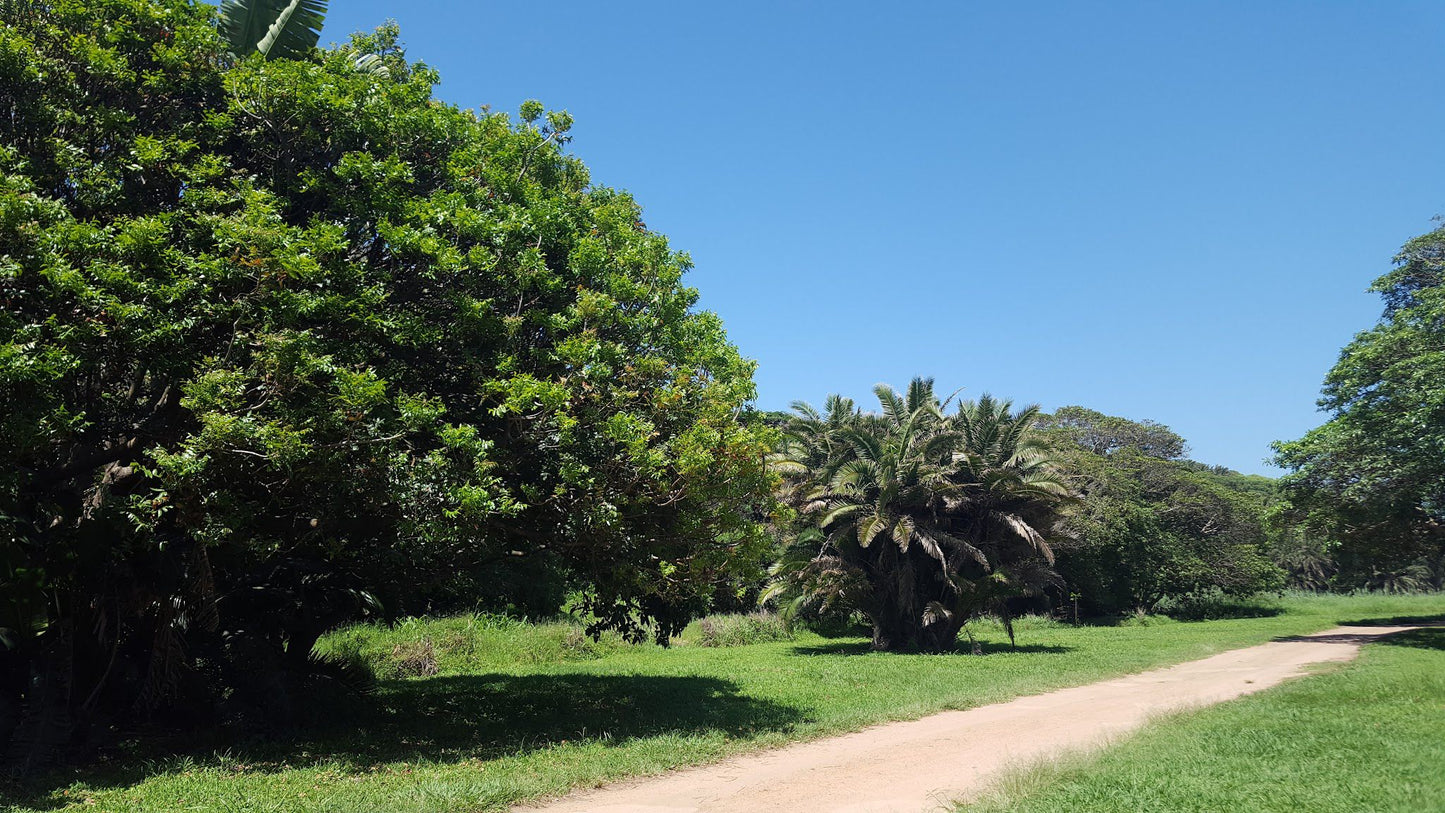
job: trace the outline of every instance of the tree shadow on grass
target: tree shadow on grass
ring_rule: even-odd
[[[1398,626],[1421,625],[1445,625],[1445,614],[1437,614],[1421,616],[1397,616],[1381,618],[1371,618],[1351,620],[1346,620],[1338,622],[1341,626]]]
[[[862,655],[876,652],[867,641],[842,641],[823,644],[800,645],[794,646],[792,650],[795,654],[806,655]],[[980,641],[979,645],[983,655],[1013,653],[1058,654],[1072,651],[1072,647],[1056,645],[1028,644],[1013,645],[988,641]],[[954,650],[942,653],[875,653],[880,655],[903,654],[933,654],[947,656],[972,655],[972,645],[963,640]]]
[[[1246,602],[1230,602],[1200,606],[1186,606],[1164,613],[1174,620],[1188,622],[1262,618],[1275,617],[1284,613],[1284,608],[1273,604]]]
[[[1347,643],[1359,645],[1377,643],[1398,646],[1445,650],[1445,615],[1440,616],[1400,617],[1389,619],[1372,619],[1344,622],[1343,626],[1361,627],[1367,630],[1371,627],[1422,625],[1424,628],[1393,633],[1383,630],[1328,633],[1277,637],[1271,640],[1279,642]]]
[[[1388,645],[1441,651],[1445,651],[1445,626],[1406,631],[1388,636],[1377,642]]]
[[[558,675],[499,675],[442,677],[393,683],[375,697],[376,703],[360,720],[328,730],[316,730],[306,745],[311,754],[365,766],[381,761],[494,758],[565,742],[596,740],[615,742],[663,735],[720,732],[736,737],[790,730],[805,718],[800,710],[739,694],[736,683],[707,677],[562,674]]]
[[[54,809],[72,800],[51,799],[51,792],[80,780],[93,787],[123,787],[174,767],[189,754],[196,760],[185,767],[214,763],[217,751],[225,753],[224,765],[245,765],[248,771],[280,771],[286,766],[332,761],[358,773],[383,763],[415,761],[452,762],[517,755],[568,742],[616,743],[663,735],[720,732],[736,737],[791,730],[806,717],[799,709],[741,695],[736,684],[717,678],[620,675],[495,675],[449,676],[383,683],[374,695],[334,700],[308,709],[309,724],[287,737],[243,742],[213,741],[169,750],[170,758],[152,762],[133,757],[0,786],[0,797],[37,809]]]
[[[1276,617],[1286,612],[1282,607],[1266,603],[1233,602],[1226,604],[1217,604],[1179,607],[1144,615],[1134,613],[1108,614],[1083,617],[1077,626],[1091,627],[1147,626],[1150,619],[1162,617],[1174,622],[1190,623]]]

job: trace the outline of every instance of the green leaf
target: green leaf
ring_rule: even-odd
[[[219,10],[221,31],[236,56],[246,56],[253,50],[260,52],[266,59],[295,58],[303,55],[316,46],[327,10],[327,0],[225,0]]]

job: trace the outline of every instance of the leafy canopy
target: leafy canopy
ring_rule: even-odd
[[[1054,450],[1061,473],[1080,497],[1067,522],[1068,532],[1058,546],[1057,569],[1072,596],[1087,613],[1110,613],[1153,608],[1163,602],[1218,592],[1238,597],[1281,586],[1282,574],[1269,558],[1272,535],[1266,516],[1275,492],[1270,481],[1178,458],[1187,448],[1182,438],[1158,422],[1133,420],[1072,406],[1038,418],[1039,431]]]
[[[753,369],[682,280],[691,262],[641,222],[639,205],[626,193],[594,184],[584,164],[561,151],[571,117],[530,102],[522,121],[436,101],[437,72],[402,53],[394,26],[299,59],[231,60],[211,10],[179,0],[60,0],[0,28],[0,213],[0,497],[0,668],[44,677],[0,696],[0,722],[19,703],[31,718],[56,697],[50,723],[107,709],[146,711],[176,697],[214,696],[212,688],[235,687],[234,704],[285,705],[287,674],[304,671],[314,639],[327,627],[363,613],[423,612],[439,594],[457,597],[457,578],[482,591],[526,560],[573,581],[600,627],[665,637],[705,604],[715,582],[759,566],[764,541],[751,518],[767,504],[767,433],[749,419]],[[385,64],[384,74],[364,69],[359,56]]]
[[[1282,482],[1296,516],[1316,532],[1336,541],[1344,583],[1405,587],[1439,586],[1445,578],[1445,230],[1445,226],[1409,241],[1395,258],[1395,269],[1376,280],[1371,288],[1383,297],[1386,307],[1377,325],[1354,336],[1325,380],[1320,406],[1331,418],[1299,440],[1275,444],[1278,464],[1293,471]]]

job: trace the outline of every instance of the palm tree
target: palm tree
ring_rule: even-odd
[[[987,398],[961,406],[958,417],[948,418],[930,379],[915,379],[903,395],[883,386],[874,388],[882,411],[864,415],[835,395],[824,414],[798,403],[774,466],[784,477],[783,499],[796,507],[803,523],[780,567],[773,596],[790,596],[794,603],[851,601],[873,623],[873,647],[886,650],[951,650],[965,621],[979,610],[1051,578],[1052,555],[1043,535],[1054,530],[1054,513],[1064,492],[1037,443],[1028,435],[1037,409],[1012,413],[1010,404]]]
[[[954,587],[950,602],[942,601],[929,605],[925,613],[938,628],[938,635],[956,634],[971,615],[990,609],[1000,614],[1012,638],[1012,628],[1006,602],[1009,597],[1033,594],[1061,581],[1051,568],[1055,559],[1047,538],[1062,536],[1061,509],[1073,499],[1070,491],[1059,475],[1047,445],[1033,431],[1040,410],[1034,405],[1015,412],[1011,401],[999,401],[986,394],[976,402],[962,402],[952,424],[961,441],[955,454],[953,479],[958,501],[949,506],[956,533],[982,552],[987,562],[982,573],[968,571],[971,562],[960,557],[949,563]]]
[[[255,51],[267,59],[285,58],[296,59],[316,47],[327,10],[328,0],[225,0],[219,8],[220,32],[229,43],[231,52],[241,58]]]

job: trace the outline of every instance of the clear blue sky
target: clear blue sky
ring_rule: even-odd
[[[701,306],[719,312],[742,353],[758,361],[759,407],[776,408],[836,391],[868,401],[873,383],[903,384],[920,373],[973,395],[987,391],[1050,408],[1071,403],[1168,424],[1190,440],[1195,458],[1264,474],[1271,440],[1296,437],[1323,419],[1314,407],[1321,381],[1345,341],[1378,318],[1379,301],[1365,290],[1401,244],[1445,211],[1445,103],[1445,8],[1436,3],[827,3],[369,2],[333,0],[323,43],[395,18],[411,55],[441,69],[444,100],[511,111],[529,97],[576,116],[572,150],[590,166],[596,183],[631,190],[645,208],[645,221],[694,257]]]

